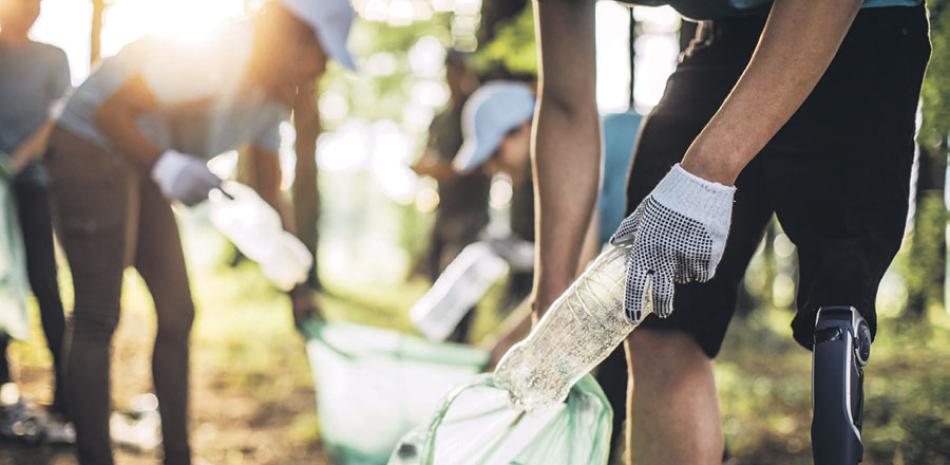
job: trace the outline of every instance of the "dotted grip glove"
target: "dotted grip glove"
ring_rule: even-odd
[[[632,214],[623,221],[610,240],[613,245],[629,248],[626,265],[627,271],[624,307],[627,317],[632,323],[639,323],[651,310],[663,319],[673,312],[674,283],[706,282],[713,277],[723,254],[730,225],[735,188],[708,181],[690,174],[677,163]]]

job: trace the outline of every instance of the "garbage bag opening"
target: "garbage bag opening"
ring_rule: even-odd
[[[393,465],[605,465],[609,458],[613,412],[601,388],[591,376],[585,376],[573,388],[564,403],[526,412],[513,406],[507,391],[495,386],[491,375],[482,375],[474,381],[455,390],[443,403],[439,411],[426,422],[405,436],[395,448],[388,464]]]
[[[459,385],[470,381],[487,365],[489,354],[485,351],[458,344],[437,343],[392,331],[352,323],[338,322],[308,322],[302,329],[308,340],[307,349],[315,380],[318,414],[322,440],[336,465],[384,465],[400,439],[413,428],[427,421],[438,408],[442,399]]]

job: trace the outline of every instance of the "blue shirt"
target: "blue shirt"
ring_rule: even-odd
[[[28,42],[20,45],[0,45],[0,151],[10,155],[42,126],[49,119],[51,110],[69,88],[70,76],[66,55],[62,50],[50,45],[34,42]]]
[[[623,220],[626,210],[626,192],[628,173],[634,148],[638,135],[643,116],[634,111],[622,113],[611,114],[603,117],[604,177],[601,192],[598,200],[599,224],[599,239],[601,244],[606,243]]]
[[[117,55],[106,60],[72,95],[57,123],[91,142],[105,148],[111,148],[111,144],[95,124],[95,115],[103,102],[134,76],[141,76],[157,101],[157,109],[139,117],[138,126],[146,137],[165,149],[173,149],[200,158],[208,159],[247,143],[276,154],[279,147],[279,124],[289,116],[290,109],[266,94],[264,90],[247,82],[246,78],[253,42],[251,23],[237,22],[228,25],[201,43],[145,38],[126,47]]]

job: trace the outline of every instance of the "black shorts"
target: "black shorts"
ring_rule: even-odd
[[[914,154],[915,117],[922,79],[930,51],[927,20],[924,7],[895,7],[861,10],[826,74],[798,111],[739,176],[730,235],[716,275],[709,283],[677,285],[673,315],[665,320],[651,315],[642,325],[646,327],[682,329],[694,337],[709,357],[717,355],[735,308],[739,284],[774,212],[798,251],[800,275],[796,315],[791,325],[796,342],[811,349],[817,308],[827,305],[853,305],[864,315],[873,333],[876,329],[875,299],[879,282],[899,248],[905,227]],[[635,151],[628,188],[628,211],[632,211],[670,169],[717,110],[745,67],[758,40],[766,18],[754,16],[703,23],[691,46],[668,81],[663,98],[645,122]]]

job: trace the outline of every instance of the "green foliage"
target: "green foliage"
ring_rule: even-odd
[[[480,47],[474,61],[474,66],[480,74],[492,74],[502,70],[510,74],[525,75],[536,75],[538,68],[533,9],[527,6],[520,14],[497,25],[493,39]]]
[[[791,316],[788,312],[771,310],[756,313],[750,318],[735,321],[715,367],[722,407],[726,440],[734,465],[748,465],[770,463],[793,465],[811,465],[810,435],[811,413],[811,354],[791,341],[787,324]],[[949,465],[950,460],[950,367],[944,361],[950,354],[950,333],[945,315],[934,324],[926,327],[921,322],[899,333],[892,331],[897,319],[882,318],[880,335],[874,345],[865,383],[866,399],[864,413],[865,465]]]
[[[321,95],[328,92],[337,93],[345,98],[349,106],[348,115],[356,115],[367,121],[389,119],[401,124],[404,120],[404,109],[412,98],[412,86],[424,78],[416,75],[410,66],[409,55],[412,48],[422,37],[431,36],[437,38],[444,44],[450,43],[450,16],[442,14],[429,21],[421,21],[403,26],[393,26],[385,23],[361,21],[356,23],[352,34],[351,45],[359,59],[361,68],[358,72],[350,72],[337,66],[331,67],[321,83]],[[374,72],[366,66],[377,54],[389,55],[395,65],[390,72]],[[324,121],[325,128],[332,130],[334,125],[332,121]]]
[[[950,132],[950,0],[927,0],[930,12],[932,52],[927,74],[922,91],[924,121],[921,133],[923,142],[930,146],[936,146],[941,138],[945,139]]]
[[[945,227],[947,220],[946,208],[941,192],[918,191],[916,218],[909,245],[897,258],[894,265],[904,282],[908,296],[904,313],[913,316],[925,316],[929,308],[934,307],[939,309],[943,308],[946,249],[945,251]]]

